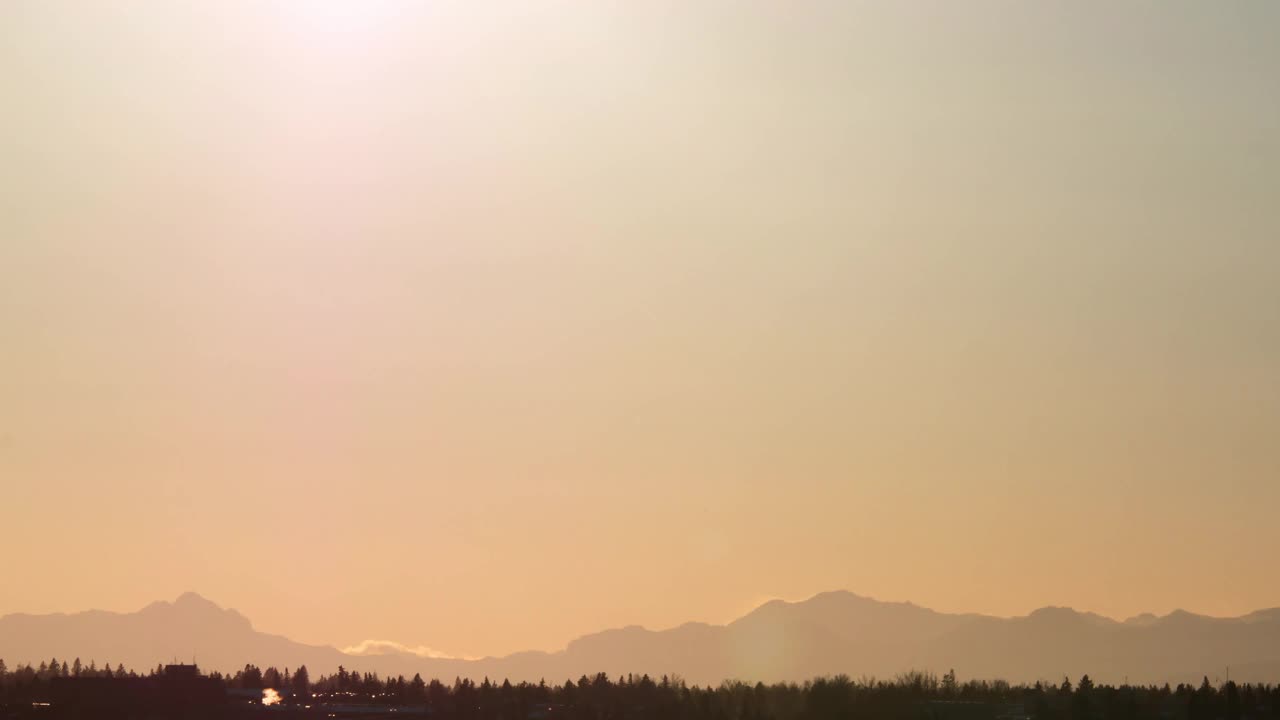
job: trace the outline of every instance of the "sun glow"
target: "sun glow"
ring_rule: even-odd
[[[388,27],[400,16],[403,8],[401,3],[390,0],[284,0],[278,4],[279,15],[284,23],[296,32],[317,37],[343,37],[376,32]]]

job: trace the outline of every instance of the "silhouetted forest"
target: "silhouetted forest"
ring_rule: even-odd
[[[615,679],[603,673],[555,684],[456,679],[451,683],[414,677],[382,678],[372,673],[350,672],[340,666],[336,672],[312,678],[306,667],[291,670],[249,665],[233,674],[209,673],[233,697],[254,697],[254,690],[273,688],[283,697],[281,711],[341,705],[392,706],[413,713],[464,720],[512,720],[559,717],[584,720],[634,719],[781,720],[816,718],[909,718],[925,720],[984,718],[1055,720],[1280,720],[1280,685],[1239,684],[1229,681],[1215,685],[1206,677],[1200,685],[1118,686],[1096,684],[1087,677],[1015,686],[1000,680],[958,680],[953,670],[939,677],[931,672],[906,672],[891,680],[839,676],[818,678],[801,684],[753,684],[728,680],[715,687],[690,686],[677,677],[621,676]],[[49,700],[51,688],[65,678],[133,679],[164,677],[164,665],[141,674],[118,665],[53,660],[9,669],[0,659],[0,708],[8,708],[7,716],[26,717],[18,711]]]

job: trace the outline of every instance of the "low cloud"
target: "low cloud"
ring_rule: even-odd
[[[452,655],[424,646],[408,646],[391,640],[365,640],[356,645],[345,648],[341,651],[349,655],[366,656],[371,656],[397,654],[409,654],[424,658],[445,659],[459,659]]]

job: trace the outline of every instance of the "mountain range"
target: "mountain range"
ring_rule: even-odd
[[[559,682],[598,672],[680,676],[692,684],[714,684],[729,678],[754,682],[798,681],[820,675],[890,678],[911,668],[941,673],[952,668],[962,678],[1006,679],[1012,682],[1053,681],[1089,673],[1096,681],[1148,683],[1199,682],[1202,677],[1273,682],[1280,680],[1280,608],[1220,619],[1178,611],[1159,617],[1147,614],[1120,621],[1067,608],[1049,607],[1015,618],[941,613],[909,603],[890,603],[840,591],[820,594],[801,602],[770,601],[727,625],[690,623],[657,632],[634,626],[587,635],[554,652],[533,651],[478,659],[424,657],[384,645],[362,654],[298,642],[255,630],[247,618],[191,592],[128,614],[102,611],[43,615],[13,614],[0,617],[0,656],[10,664],[79,657],[142,670],[164,662],[196,660],[203,668],[230,671],[248,664],[296,668],[305,663],[314,675],[331,673],[338,667],[388,675],[437,677],[447,681],[461,677]]]

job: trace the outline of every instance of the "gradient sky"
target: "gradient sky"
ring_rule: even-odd
[[[611,626],[730,620],[761,601],[837,588],[954,611],[1018,614],[1052,603],[1118,616],[1179,608],[1230,615],[1280,603],[1280,42],[1280,2],[594,2],[100,2],[9,0],[0,5],[0,575],[0,613],[135,608],[191,589],[243,612],[261,629],[338,647],[377,637],[465,656],[562,647],[573,636]]]

